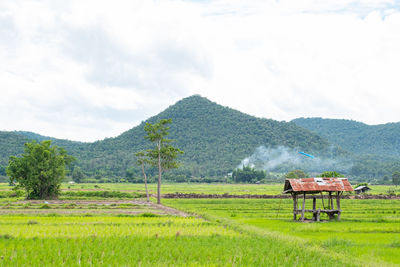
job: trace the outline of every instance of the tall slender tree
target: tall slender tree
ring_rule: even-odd
[[[147,123],[144,128],[147,134],[146,139],[154,143],[155,143],[155,148],[148,150],[147,154],[149,158],[152,165],[158,167],[157,197],[157,203],[160,204],[161,202],[161,186],[162,172],[175,168],[179,168],[179,164],[176,160],[179,154],[184,153],[179,149],[174,147],[169,144],[173,141],[166,138],[169,129],[168,124],[172,123],[172,119],[162,119],[155,124]]]
[[[137,159],[137,164],[141,166],[143,175],[144,177],[145,188],[147,200],[147,202],[150,202],[148,190],[147,181],[147,176],[145,170],[145,164],[151,163],[150,162],[150,161],[147,154],[147,151],[140,151],[135,154]]]
[[[397,171],[393,173],[392,176],[392,180],[393,184],[397,186],[398,185],[400,185],[400,172]]]

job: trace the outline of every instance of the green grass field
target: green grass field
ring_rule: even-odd
[[[158,206],[153,203],[148,204],[142,199],[143,185],[121,184],[105,184],[63,185],[63,195],[59,201],[25,201],[21,195],[15,195],[8,186],[1,184],[0,191],[0,266],[80,266],[287,266],[400,266],[400,200],[394,199],[377,200],[348,199],[342,200],[342,220],[317,223],[292,222],[292,199],[163,199],[163,204],[185,213]],[[283,185],[223,185],[193,184],[164,184],[163,193],[170,192],[216,194],[279,194]],[[156,188],[151,184],[152,193]]]
[[[188,183],[163,183],[162,188],[162,193],[178,193],[215,194],[230,194],[234,195],[253,194],[251,195],[260,194],[275,195],[282,194],[283,188],[283,184],[262,184],[258,185],[254,184],[210,184]],[[90,190],[105,191],[133,192],[143,194],[145,193],[144,184],[138,184],[123,183],[115,184],[106,183],[102,184],[69,184],[65,183],[61,185],[64,192],[88,191]],[[387,194],[389,190],[395,194],[400,195],[400,186],[380,185],[371,185],[372,190],[367,193],[370,194]],[[0,183],[0,191],[7,191],[12,188],[6,183]],[[152,194],[156,194],[156,184],[149,184],[149,192]]]
[[[318,223],[301,223],[292,221],[292,201],[288,199],[193,199],[168,199],[163,202],[174,207],[190,212],[201,214],[205,217],[235,226],[239,229],[251,229],[250,232],[268,236],[277,236],[283,240],[291,240],[312,247],[322,249],[328,253],[339,253],[343,257],[359,261],[363,263],[378,266],[400,265],[400,200],[342,200],[342,220]],[[368,257],[370,263],[362,261]]]

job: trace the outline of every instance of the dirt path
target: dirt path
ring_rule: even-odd
[[[91,214],[89,213],[98,214],[138,214],[146,212],[164,215],[169,215],[185,217],[191,216],[191,215],[182,211],[151,202],[147,202],[143,200],[45,200],[25,200],[16,202],[16,204],[47,204],[51,207],[48,209],[29,208],[19,209],[0,209],[0,214],[5,214],[9,213],[16,214],[20,213],[35,214],[35,213],[40,214],[56,213],[65,214]],[[63,205],[65,204],[75,204],[75,208],[70,208],[56,207],[52,208],[51,205]],[[111,207],[120,204],[131,204],[135,206],[124,208],[111,208]],[[99,209],[90,207],[91,205],[110,206],[109,208],[101,208]]]

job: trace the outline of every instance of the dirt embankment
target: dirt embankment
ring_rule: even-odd
[[[245,194],[241,195],[227,194],[228,193],[222,194],[207,194],[185,193],[171,193],[167,194],[163,194],[163,198],[184,198],[188,199],[193,198],[211,198],[215,199],[222,198],[227,198],[250,199],[283,199],[292,198],[291,195],[270,195],[262,194],[264,195]],[[400,195],[345,195],[340,197],[343,199],[400,199]],[[313,198],[314,196],[317,198],[321,198],[320,195],[307,195],[306,198]],[[324,194],[324,199],[326,196]]]

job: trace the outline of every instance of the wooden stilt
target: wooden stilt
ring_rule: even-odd
[[[317,219],[316,203],[316,197],[313,197],[313,220],[316,221]]]
[[[336,200],[338,213],[337,214],[337,219],[340,220],[341,214],[340,202],[340,198],[341,192],[337,192]]]
[[[297,194],[294,193],[292,194],[294,203],[293,208],[293,218],[296,222],[297,218]]]
[[[301,221],[304,221],[305,215],[305,203],[306,195],[307,194],[303,193],[303,199],[302,210]]]

